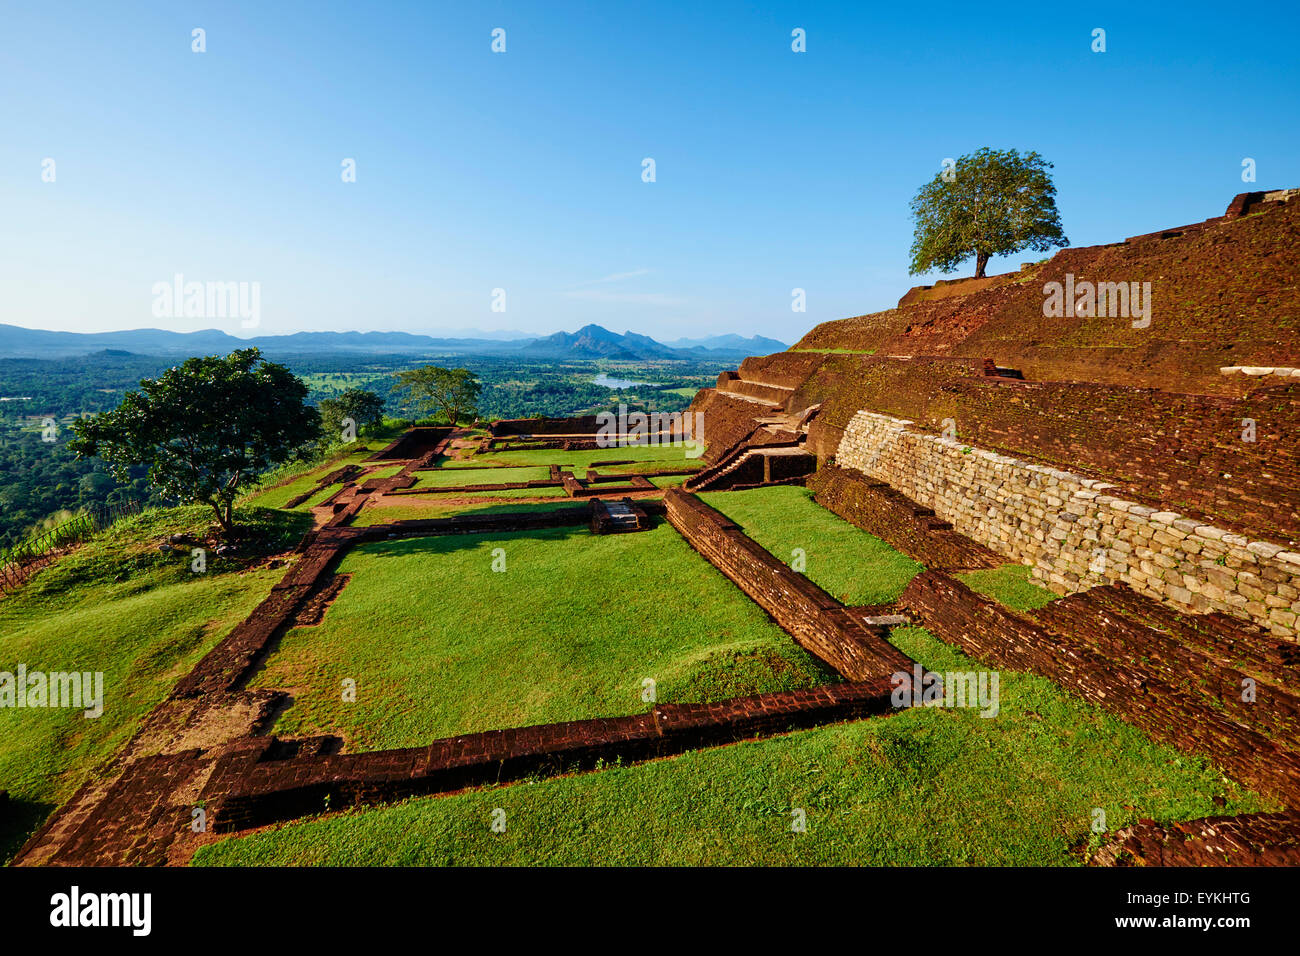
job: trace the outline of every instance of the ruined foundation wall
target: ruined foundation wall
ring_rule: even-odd
[[[898,603],[920,618],[935,635],[985,663],[1046,676],[1075,695],[1110,712],[1183,751],[1207,755],[1241,783],[1294,807],[1300,800],[1300,756],[1233,718],[1222,710],[1177,691],[1136,658],[1120,668],[1113,659],[1008,610],[941,572],[927,571],[912,579]]]
[[[670,489],[665,496],[668,520],[689,543],[761,607],[802,646],[852,680],[865,680],[911,670],[913,662],[886,641],[883,631],[865,624],[809,579],[786,566],[747,536],[736,524],[694,496],[679,489]]]
[[[932,509],[959,532],[1009,558],[1033,566],[1034,576],[1057,593],[1069,593],[1102,584],[1121,582],[1146,595],[1193,612],[1220,611],[1262,626],[1278,636],[1295,639],[1300,603],[1300,554],[1275,543],[1251,540],[1206,523],[1115,497],[1112,485],[966,445],[958,441],[911,430],[912,423],[863,410],[851,419],[837,453],[837,463],[885,482],[909,498]]]

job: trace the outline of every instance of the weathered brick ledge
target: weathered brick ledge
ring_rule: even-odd
[[[676,488],[666,491],[665,502],[669,523],[702,555],[747,594],[802,646],[851,680],[867,680],[900,672],[910,672],[914,662],[887,641],[883,629],[868,625],[805,576],[792,570],[743,533],[739,526],[691,494]]]
[[[249,739],[250,746],[220,758],[201,795],[219,832],[228,832],[333,809],[460,790],[474,786],[517,780],[535,774],[587,770],[616,761],[640,761],[832,723],[891,713],[892,682],[882,679],[746,697],[715,703],[657,705],[650,713],[481,732],[432,742],[429,746],[377,752],[269,759],[275,738]]]
[[[927,570],[909,582],[898,604],[920,617],[932,633],[984,662],[1048,677],[1075,695],[1110,712],[1157,739],[1186,752],[1206,755],[1239,783],[1277,799],[1289,807],[1300,807],[1300,755],[1254,727],[1241,722],[1243,710],[1224,711],[1214,698],[1212,686],[1203,694],[1170,686],[1168,672],[1145,659],[1142,652],[1127,648],[1119,658],[1101,654],[1075,633],[1087,625],[1052,631],[978,594],[944,573]],[[1285,718],[1295,711],[1290,699],[1279,722],[1260,719],[1260,724],[1268,731],[1290,730]],[[1264,687],[1262,693],[1278,692]]]
[[[1300,865],[1300,810],[1278,813],[1247,814],[1228,817],[1213,817],[1181,822],[1166,826],[1146,822],[1121,830],[1094,854],[1089,863],[1100,866],[1293,866]]]
[[[808,483],[816,502],[857,527],[885,541],[898,550],[929,568],[940,570],[968,570],[997,567],[1006,563],[1006,559],[954,530],[950,523],[937,517],[933,510],[917,504],[883,482],[867,479],[861,473],[829,463],[820,468]]]

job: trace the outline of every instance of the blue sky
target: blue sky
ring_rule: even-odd
[[[733,332],[793,340],[819,321],[887,308],[921,278],[908,276],[909,200],[943,161],[981,147],[1036,149],[1053,163],[1063,224],[1073,245],[1096,244],[1220,214],[1237,191],[1300,186],[1300,67],[1294,45],[1298,5],[1181,3],[1139,11],[1134,4],[888,4],[606,3],[9,3],[0,37],[0,214],[0,323],[83,331],[141,327],[216,328],[243,335],[238,319],[154,318],[152,286],[162,280],[259,282],[262,334],[322,329],[440,331],[475,328],[547,333],[592,322],[666,338]],[[1241,182],[1242,158],[1257,161],[1258,183]],[[807,53],[791,52],[793,28],[806,29]],[[205,29],[207,53],[191,52],[192,28]],[[491,30],[506,29],[506,53],[491,52]],[[791,312],[793,288],[806,289],[807,312]],[[343,159],[356,159],[357,182],[341,182]],[[1090,51],[1095,27],[1106,29],[1107,52]],[[642,182],[642,158],[656,160],[656,182]],[[495,288],[506,289],[505,313],[490,310]],[[43,159],[55,159],[56,181],[41,181]],[[1042,253],[992,261],[991,273]]]

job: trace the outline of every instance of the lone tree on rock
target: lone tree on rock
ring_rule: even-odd
[[[320,423],[317,411],[304,403],[308,387],[284,366],[262,360],[258,348],[248,348],[226,356],[194,357],[154,378],[141,380],[138,391],[129,391],[116,409],[78,421],[69,447],[81,457],[99,456],[120,480],[127,480],[130,465],[147,464],[149,480],[163,496],[187,503],[202,503],[211,506],[224,533],[233,527],[233,504],[240,491],[268,467],[286,462],[297,449],[319,437]]]
[[[431,365],[399,372],[396,389],[407,394],[406,405],[420,414],[438,410],[451,426],[457,426],[462,417],[471,417],[477,414],[476,405],[482,386],[473,372],[465,368],[449,369]]]
[[[911,249],[911,275],[936,269],[947,274],[973,255],[976,260],[975,278],[983,277],[990,256],[1011,254],[1028,249],[1043,251],[1055,246],[1068,246],[1054,200],[1055,186],[1046,170],[1053,166],[1034,151],[1021,155],[1016,150],[996,151],[986,147],[959,159],[922,187],[910,204],[915,223],[914,240]]]

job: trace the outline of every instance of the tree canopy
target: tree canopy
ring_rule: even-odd
[[[976,277],[983,277],[989,257],[1068,245],[1055,203],[1055,187],[1047,171],[1053,166],[1035,151],[1022,155],[1015,150],[998,151],[985,147],[948,165],[918,192],[910,205],[915,224],[910,271],[913,275],[936,269],[947,274],[973,255],[976,260]]]
[[[120,480],[127,480],[131,464],[147,464],[149,481],[164,496],[178,501],[204,503],[212,508],[223,531],[233,527],[233,504],[240,491],[269,467],[285,462],[301,447],[319,437],[319,413],[305,403],[308,387],[284,366],[262,360],[258,348],[248,348],[221,356],[195,357],[153,379],[142,379],[137,390],[127,392],[118,408],[75,422],[76,436],[68,445],[80,457],[99,456]]]
[[[428,365],[398,373],[398,383],[396,389],[407,394],[406,406],[421,415],[436,411],[451,425],[458,425],[462,417],[472,417],[477,414],[476,404],[482,387],[475,374],[466,368],[448,369],[432,365]]]
[[[382,423],[385,401],[373,392],[357,387],[353,387],[345,390],[337,396],[321,400],[318,405],[324,437],[331,442],[338,441],[345,429],[344,422],[350,418],[358,429],[368,426],[375,427]]]

